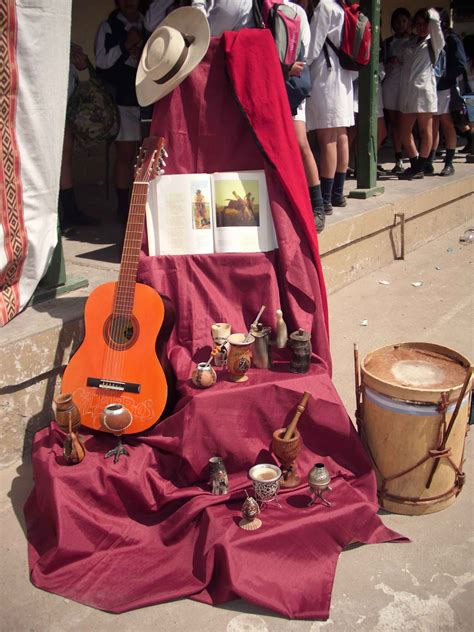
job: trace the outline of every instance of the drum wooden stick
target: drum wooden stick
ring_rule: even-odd
[[[467,389],[470,380],[472,375],[473,370],[473,366],[471,365],[468,370],[458,399],[449,424],[439,449],[444,450],[448,439],[456,419]],[[437,458],[434,463],[426,485],[427,490],[429,488],[432,482],[434,475],[441,459]]]
[[[359,429],[360,400],[360,379],[359,364],[359,360],[357,344],[354,342],[354,358],[355,380],[355,385],[356,407],[356,418],[357,426]]]
[[[297,410],[286,431],[284,435],[283,440],[288,440],[292,438],[297,424],[301,415],[305,409],[307,402],[312,395],[308,392],[304,392],[303,398],[300,403],[297,407]]]

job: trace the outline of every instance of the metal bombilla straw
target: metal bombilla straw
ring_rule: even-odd
[[[262,314],[266,307],[267,306],[263,305],[262,306],[258,314],[255,319],[252,323],[246,336],[243,342],[245,343],[249,342],[252,331],[253,328],[257,327],[259,321]]]

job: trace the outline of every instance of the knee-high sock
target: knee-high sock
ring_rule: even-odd
[[[332,193],[334,180],[333,178],[327,178],[321,177],[321,190],[324,204],[330,204],[331,202]]]
[[[336,200],[342,198],[344,194],[344,187],[346,176],[346,172],[337,172],[336,170],[332,192],[332,199]]]

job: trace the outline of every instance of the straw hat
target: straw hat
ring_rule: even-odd
[[[138,66],[136,78],[136,89],[138,102],[144,107],[157,101],[169,93],[190,74],[206,54],[209,45],[210,31],[207,19],[203,12],[197,8],[183,7],[173,11],[162,21],[149,38],[145,46]]]

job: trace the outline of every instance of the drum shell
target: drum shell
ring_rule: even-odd
[[[361,437],[372,459],[376,472],[380,504],[384,508],[395,513],[415,515],[440,511],[453,503],[461,488],[456,470],[445,455],[441,458],[429,490],[426,485],[435,461],[432,457],[406,474],[398,476],[424,459],[430,450],[435,450],[441,445],[443,416],[437,408],[441,400],[442,393],[449,393],[449,403],[445,419],[445,429],[449,424],[463,385],[457,384],[448,389],[426,389],[401,386],[379,378],[366,368],[374,354],[383,353],[383,347],[365,357],[361,365],[361,386],[362,402],[360,414]],[[461,471],[470,405],[472,382],[472,377],[445,447],[450,450],[449,459]],[[456,352],[445,347],[423,343],[403,343],[404,346],[442,355],[461,364],[467,372],[470,365],[468,360]]]

